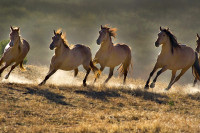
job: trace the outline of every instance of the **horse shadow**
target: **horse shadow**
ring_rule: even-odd
[[[86,96],[87,97],[100,100],[102,101],[106,101],[106,102],[110,101],[107,99],[110,97],[121,97],[121,95],[115,90],[111,90],[107,89],[98,91],[94,90],[91,89],[93,88],[89,88],[89,90],[85,91],[87,90],[75,90],[74,92],[78,94],[82,94]]]
[[[197,94],[192,94],[194,95],[190,94],[187,96],[189,97],[193,100],[200,102],[200,93],[195,93]]]
[[[65,99],[65,96],[63,96],[59,94],[57,94],[48,90],[48,89],[43,90],[36,88],[32,88],[26,87],[25,89],[28,91],[23,93],[24,94],[28,94],[42,96],[46,98],[48,100],[57,104],[63,105],[66,106],[73,106],[70,104],[65,102],[63,99]]]
[[[155,102],[159,104],[167,104],[169,99],[169,97],[167,95],[153,92],[146,91],[141,89],[142,88],[138,88],[136,89],[130,89],[132,90],[128,89],[120,89],[121,92],[126,94],[133,95],[131,96],[142,98],[142,99]]]

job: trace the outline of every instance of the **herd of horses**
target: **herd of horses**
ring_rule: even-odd
[[[86,71],[86,73],[83,82],[83,86],[86,86],[87,77],[92,69],[95,75],[94,84],[98,78],[105,67],[109,67],[110,71],[108,77],[104,83],[107,83],[113,75],[114,68],[119,65],[120,72],[124,75],[123,83],[126,84],[126,79],[129,69],[131,65],[131,49],[128,45],[124,44],[113,44],[112,37],[116,37],[116,28],[111,28],[107,26],[102,26],[99,32],[99,36],[96,42],[100,47],[96,54],[94,59],[92,59],[91,51],[89,47],[81,44],[77,44],[72,46],[69,46],[64,34],[62,34],[61,30],[54,31],[54,35],[52,38],[52,42],[49,47],[53,51],[55,48],[55,53],[51,60],[49,71],[43,81],[38,85],[44,85],[51,75],[52,76],[59,69],[67,71],[74,70],[74,76],[77,76],[78,72],[78,68],[81,64]],[[192,71],[195,78],[194,85],[196,84],[197,80],[200,80],[200,68],[199,64],[200,58],[198,60],[198,54],[200,51],[200,37],[197,33],[197,47],[195,51],[192,48],[185,45],[181,45],[178,43],[176,38],[169,29],[163,28],[160,27],[160,31],[158,35],[158,38],[154,45],[157,47],[162,46],[161,52],[158,56],[157,61],[151,73],[150,74],[145,86],[144,89],[149,89],[149,83],[151,78],[156,71],[160,69],[157,73],[153,81],[150,85],[151,88],[154,88],[156,82],[159,75],[168,69],[172,71],[171,80],[166,90],[169,90],[175,82],[177,82],[184,73],[192,66]],[[19,31],[19,27],[13,28],[11,25],[10,30],[10,41],[5,48],[2,56],[0,60],[0,67],[4,62],[4,66],[0,70],[0,75],[8,66],[12,65],[12,66],[9,72],[5,77],[7,79],[14,68],[19,65],[21,69],[24,69],[23,65],[23,61],[30,49],[29,43],[25,40],[20,37]],[[95,66],[96,62],[100,64],[100,70]],[[176,74],[177,70],[181,70],[180,74],[177,77]]]

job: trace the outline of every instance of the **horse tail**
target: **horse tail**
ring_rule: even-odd
[[[129,53],[125,60],[119,67],[117,70],[118,70],[120,75],[124,74],[124,72],[129,72],[130,70],[130,65],[132,69],[133,67],[133,63],[131,59],[131,52],[129,52]]]
[[[96,67],[92,61],[91,59],[90,63],[90,67],[94,73],[97,78],[100,74],[100,70]]]
[[[20,64],[20,69],[22,70],[26,70],[23,66],[23,61],[21,61]]]
[[[200,79],[200,68],[198,59],[198,55],[196,51],[195,54],[195,61],[192,67],[193,71],[193,73],[194,77],[198,79],[199,81]]]

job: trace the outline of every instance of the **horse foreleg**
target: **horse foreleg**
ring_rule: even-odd
[[[151,78],[158,68],[157,64],[156,64],[153,69],[149,76],[148,80],[146,82],[145,88],[143,89],[149,89],[149,83]]]
[[[9,79],[8,78],[10,74],[13,70],[15,67],[19,65],[19,63],[15,63],[14,66],[13,64],[9,72],[5,77],[5,79]]]
[[[5,66],[0,69],[0,78],[2,73],[11,63],[6,63]]]
[[[195,87],[195,85],[197,82],[197,78],[194,79],[193,87]]]
[[[54,69],[50,71],[49,71],[47,75],[43,81],[39,84],[39,86],[44,85],[51,75],[52,76],[57,70],[58,69]]]
[[[159,75],[165,71],[167,70],[166,66],[164,67],[159,71],[158,71],[156,76],[150,86],[152,88],[156,87],[155,86],[155,84]]]
[[[104,70],[105,66],[101,66],[100,69],[100,73]],[[95,83],[98,77],[99,79],[100,75],[98,74],[95,78],[94,82],[92,83]]]
[[[86,86],[87,85],[86,82],[88,76],[91,70],[92,69],[88,68],[84,79],[83,82],[83,86]]]
[[[175,79],[165,90],[169,90],[173,84],[179,80],[180,78],[190,67],[189,67],[182,69],[180,73]]]
[[[105,81],[104,83],[107,83],[113,75],[114,68],[110,68],[110,72],[108,77]]]
[[[78,73],[78,68],[74,69],[74,77],[76,77]]]

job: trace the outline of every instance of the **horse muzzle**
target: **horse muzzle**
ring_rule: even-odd
[[[53,50],[54,49],[54,45],[52,44],[50,44],[49,48],[51,49],[49,50]]]
[[[199,53],[199,47],[197,47],[196,50],[197,53]]]
[[[160,44],[156,41],[155,44],[156,47],[159,47]]]
[[[98,46],[99,45],[101,44],[101,43],[99,39],[98,38],[96,42]]]

